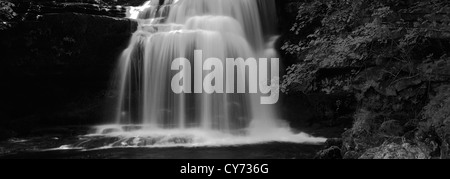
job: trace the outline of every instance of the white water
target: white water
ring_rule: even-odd
[[[271,105],[259,105],[259,95],[241,94],[174,94],[170,88],[171,80],[175,72],[170,70],[172,60],[182,56],[192,61],[194,50],[203,50],[204,58],[214,57],[223,60],[227,58],[255,58],[264,57],[269,58],[278,56],[273,46],[276,39],[274,25],[276,21],[275,4],[274,0],[168,0],[164,1],[152,0],[139,7],[131,7],[127,16],[139,22],[139,30],[133,34],[129,47],[124,51],[119,63],[120,95],[116,111],[115,125],[102,126],[96,127],[96,132],[88,137],[104,136],[120,138],[105,147],[117,147],[192,146],[212,146],[250,144],[269,142],[317,143],[324,142],[326,138],[316,138],[304,133],[293,134],[286,124],[278,119],[275,107]]]

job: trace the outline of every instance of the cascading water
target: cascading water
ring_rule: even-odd
[[[248,58],[273,57],[277,55],[273,47],[276,19],[274,0],[151,0],[139,7],[130,7],[128,17],[134,19],[139,23],[138,31],[134,33],[129,46],[123,53],[119,64],[120,94],[116,111],[115,125],[105,126],[100,126],[95,134],[90,136],[113,136],[119,138],[108,146],[115,147],[142,146],[199,145],[222,145],[243,144],[276,141],[317,143],[324,142],[324,138],[315,138],[303,133],[294,135],[282,122],[278,121],[276,111],[272,105],[265,105],[259,104],[259,95],[246,93],[225,94],[213,93],[175,94],[171,89],[171,81],[176,72],[170,69],[172,62],[180,56],[190,60],[194,65],[194,50],[202,50],[204,59],[212,57],[221,59],[223,63],[226,58]],[[243,79],[236,79],[236,84],[249,85]],[[195,77],[197,72],[185,75]],[[226,74],[227,79],[231,78],[230,74]],[[201,77],[205,78],[206,71]]]

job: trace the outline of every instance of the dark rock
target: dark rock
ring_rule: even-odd
[[[122,6],[117,6],[100,1],[90,0],[66,0],[68,1],[60,0],[55,1],[45,0],[42,1],[23,1],[13,2],[15,5],[14,10],[18,15],[18,19],[27,19],[30,14],[33,14],[37,16],[48,14],[59,13],[80,13],[94,15],[101,15],[115,17],[126,17],[126,8]]]
[[[140,126],[136,126],[130,125],[132,126],[124,126],[121,128],[125,131],[135,131],[140,130],[144,127]]]
[[[167,140],[168,145],[169,144],[186,144],[193,143],[193,140],[195,140],[191,137],[174,137]]]
[[[324,148],[329,148],[334,146],[339,147],[341,147],[343,143],[343,140],[340,138],[329,138],[331,139],[327,139],[326,143],[325,141],[325,145],[326,147]]]
[[[30,135],[35,136],[69,136],[73,133],[70,129],[62,127],[55,127],[53,128],[49,128],[35,129],[32,131],[31,131]]]
[[[429,151],[427,148],[421,146],[413,145],[406,143],[402,144],[402,145],[394,143],[386,143],[379,147],[373,148],[372,148],[366,151],[360,158],[361,159],[428,159],[430,158]]]
[[[441,151],[440,158],[445,159],[449,159],[450,157],[450,124],[445,124],[445,125],[440,127],[436,129],[436,132],[439,137],[439,139],[441,142],[440,149]]]
[[[349,151],[344,154],[343,159],[359,159],[361,155],[360,153],[353,151]]]
[[[374,147],[379,146],[384,143],[384,138],[378,135],[379,134],[361,133],[356,133],[351,130],[350,130],[343,133],[343,141],[342,150],[344,154],[348,152],[353,151],[359,153],[361,153],[369,149]]]
[[[320,151],[316,154],[315,159],[342,159],[341,150],[339,147],[335,146],[334,146],[327,149]]]
[[[138,6],[143,4],[147,1],[149,0],[101,0],[102,2],[107,4],[110,5],[114,5],[131,6]]]
[[[443,150],[445,150],[445,141],[442,141],[441,139],[434,129],[419,128],[419,129],[406,133],[403,137],[407,139],[408,142],[413,143],[419,144],[429,149],[430,150],[430,154],[432,158],[441,158]]]
[[[25,21],[17,24],[11,28],[0,33],[0,47],[3,51],[0,63],[0,76],[2,93],[7,94],[0,102],[0,112],[10,117],[1,120],[8,123],[30,116],[39,115],[37,122],[16,126],[22,126],[34,128],[38,124],[51,124],[55,121],[59,125],[81,125],[102,123],[106,118],[111,117],[111,113],[105,110],[108,100],[114,101],[113,96],[109,93],[111,77],[115,70],[118,59],[122,51],[127,47],[129,39],[137,27],[137,22],[127,19],[104,16],[73,13],[65,13],[61,14],[45,14],[37,21]]]
[[[391,121],[387,121],[383,123],[382,123],[379,129],[379,132],[384,135],[391,136],[401,136],[404,132],[403,126],[401,125],[399,121],[393,120],[389,120]]]
[[[101,134],[108,134],[118,132],[122,131],[121,130],[116,128],[108,128],[110,129],[106,129],[101,132]]]
[[[93,149],[111,145],[112,144],[114,144],[114,146],[122,146],[123,144],[123,142],[118,142],[121,141],[121,138],[115,137],[100,137],[98,138],[91,138],[88,140],[83,140],[78,143],[79,144],[75,144],[71,147],[78,147],[88,149]]]
[[[280,101],[283,117],[289,121],[292,127],[312,126],[316,124],[327,127],[351,127],[352,120],[351,115],[355,109],[355,102],[354,95],[347,93],[339,93],[327,95],[322,93],[316,93],[312,94],[285,94],[281,96]]]
[[[440,157],[442,159],[450,159],[450,144],[446,142],[443,142],[440,147],[440,152],[441,150]]]

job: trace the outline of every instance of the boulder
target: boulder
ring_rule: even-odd
[[[314,159],[342,159],[341,150],[339,147],[335,146],[329,148],[318,152],[315,157]]]
[[[384,135],[391,136],[401,136],[404,132],[403,126],[401,125],[399,121],[393,120],[389,120],[391,121],[387,121],[383,123],[382,123],[379,129],[379,132]]]
[[[430,153],[428,149],[424,147],[407,143],[400,144],[392,143],[386,143],[379,147],[373,148],[372,148],[366,151],[360,158],[361,159],[430,159]]]
[[[356,159],[360,158],[361,154],[357,152],[353,151],[349,151],[345,153],[343,157],[343,159]]]
[[[327,139],[327,141],[325,143],[326,148],[333,147],[333,146],[340,147],[342,146],[343,142],[344,141],[340,138],[329,138],[331,139]]]
[[[445,159],[449,159],[450,157],[450,126],[447,122],[447,124],[436,129],[436,132],[439,137],[440,142],[441,141],[440,149],[441,155],[440,153],[440,158]]]

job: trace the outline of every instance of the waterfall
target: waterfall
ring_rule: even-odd
[[[228,143],[238,137],[247,142],[250,138],[257,142],[275,140],[279,141],[308,142],[323,142],[324,138],[315,138],[303,133],[299,134],[292,134],[287,126],[279,120],[274,105],[264,105],[259,103],[261,94],[239,93],[195,93],[189,94],[185,93],[177,94],[171,90],[171,79],[177,72],[172,70],[171,66],[176,58],[187,58],[192,65],[203,65],[194,62],[195,50],[201,50],[203,57],[200,62],[204,62],[208,58],[217,58],[225,65],[225,58],[267,58],[276,57],[276,51],[272,48],[276,37],[276,21],[275,0],[150,0],[141,6],[129,8],[128,17],[139,22],[138,30],[132,36],[129,46],[123,53],[120,59],[118,76],[120,77],[119,96],[115,120],[116,126],[126,126],[111,131],[111,126],[104,126],[100,128],[98,134],[113,133],[123,136],[133,137],[135,141],[137,136],[175,136],[181,138],[194,135],[194,138],[204,138],[196,141],[203,141],[217,135],[215,143]],[[249,86],[250,80],[235,79],[237,85]],[[235,74],[241,73],[247,78],[245,68],[237,68]],[[197,70],[184,74],[192,78],[199,74]],[[219,71],[229,79],[231,74]],[[207,78],[206,72],[199,77]],[[267,83],[279,83],[275,80]]]

